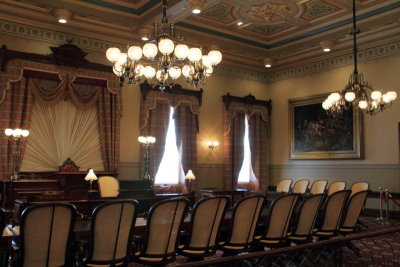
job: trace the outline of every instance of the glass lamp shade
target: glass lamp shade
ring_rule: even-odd
[[[24,137],[30,136],[28,135],[30,134],[28,130],[22,130],[21,136],[22,135]]]
[[[322,104],[323,109],[328,110],[330,107],[329,103],[330,105],[330,103],[326,101],[325,100]]]
[[[135,73],[140,76],[142,76],[144,73],[144,66],[142,64],[138,64],[135,69]]]
[[[13,132],[13,130],[8,128],[8,129],[5,130],[5,134],[6,136],[10,136],[13,135],[14,130]]]
[[[137,46],[130,46],[128,50],[128,54],[129,58],[135,61],[139,61],[137,60],[141,59],[142,55],[143,55],[143,51],[142,51],[141,47]]]
[[[210,60],[208,55],[203,55],[202,58],[202,64],[208,68],[213,66],[212,65],[212,64]]]
[[[171,66],[173,67],[170,67],[169,71],[169,75],[170,75],[173,80],[174,78],[174,80],[179,78],[181,74],[181,70],[180,68],[176,66]]]
[[[147,138],[147,142],[151,144],[154,144],[156,142],[156,138],[152,136],[148,136]]]
[[[110,47],[112,48],[108,48],[106,52],[106,56],[108,60],[112,62],[116,62],[117,61],[119,57],[121,52],[120,51],[119,49],[115,47]]]
[[[147,138],[144,136],[139,136],[138,139],[139,142],[142,143],[146,143]]]
[[[125,53],[121,53],[118,59],[117,58],[117,63],[121,65],[125,64],[127,61],[128,55]]]
[[[150,66],[146,66],[143,70],[143,72],[144,76],[148,79],[152,79],[155,75],[156,74],[156,70],[152,67]]]
[[[161,82],[162,82],[168,79],[168,73],[165,73],[160,70],[159,69],[156,73],[156,77],[158,81],[159,80]]]
[[[392,101],[391,96],[387,93],[385,93],[382,97],[383,102],[386,103],[390,103]]]
[[[213,68],[211,67],[207,67],[206,71],[205,74],[206,72],[206,77],[210,77],[213,72]]]
[[[153,43],[148,43],[143,46],[143,53],[146,58],[154,58],[157,54],[158,52],[157,45]]]
[[[187,58],[189,51],[189,47],[187,45],[183,44],[178,44],[175,48],[175,49],[174,53],[177,58],[181,60]]]
[[[196,179],[195,175],[193,174],[192,170],[189,170],[185,177],[186,180],[188,180],[192,181]]]
[[[16,129],[15,128],[13,135],[15,137],[20,137],[22,134],[22,129],[18,129],[20,128]]]
[[[120,64],[116,63],[115,64],[113,68],[113,70],[114,74],[118,76],[118,77],[122,76],[125,72],[125,68],[122,68],[124,67]]]
[[[215,65],[219,64],[222,60],[222,53],[220,51],[216,50],[211,50],[208,54],[210,60],[213,65]]]
[[[93,181],[97,180],[97,177],[94,172],[93,169],[89,169],[89,171],[85,178],[83,178],[87,181]]]
[[[358,105],[360,109],[366,109],[368,106],[368,102],[364,100],[360,100],[362,101],[359,101]]]
[[[388,94],[392,102],[393,101],[397,98],[397,93],[394,91],[389,91],[388,93],[387,91],[387,96]]]
[[[182,73],[185,77],[189,77],[191,76],[191,72],[193,72],[192,69],[194,67],[192,67],[188,65],[184,65],[182,69]]]
[[[380,91],[373,91],[371,94],[371,98],[374,100],[378,100],[380,99],[382,95]]]
[[[188,59],[192,62],[196,62],[200,60],[202,56],[202,51],[198,48],[190,48],[189,50]]]
[[[345,95],[345,99],[349,102],[350,102],[354,101],[355,97],[355,93],[353,92],[346,92]]]
[[[333,93],[331,94],[330,94],[328,98],[330,102],[336,102],[340,100],[341,98],[340,94],[338,93]]]
[[[174,45],[173,41],[167,38],[163,39],[161,39],[158,44],[158,48],[162,54],[167,55],[171,54],[174,50]]]

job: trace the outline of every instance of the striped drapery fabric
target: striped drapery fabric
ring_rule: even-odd
[[[141,104],[139,126],[141,135],[156,137],[157,141],[151,148],[150,159],[150,171],[151,177],[155,177],[164,153],[165,143],[169,119],[169,110],[170,106],[174,107],[174,115],[178,150],[182,161],[183,168],[185,173],[191,168],[196,173],[197,161],[197,149],[198,121],[198,117],[200,105],[199,100],[195,97],[190,95],[170,93],[166,91],[162,92],[158,90],[152,90],[146,93],[146,97],[142,97]],[[171,185],[172,192],[185,192],[186,188],[184,178],[175,185]],[[143,155],[141,158],[141,173],[145,172],[144,171]],[[144,150],[142,147],[141,154],[144,155]]]
[[[268,177],[269,133],[269,113],[267,107],[260,105],[251,105],[238,102],[231,102],[228,109],[223,105],[224,151],[224,186],[226,190],[236,189],[238,186],[237,182],[239,173],[243,162],[244,152],[243,141],[245,124],[243,119],[247,116],[249,123],[249,136],[252,164],[252,168],[258,181],[250,181],[246,186],[247,189],[252,191],[265,190],[268,184]]]
[[[92,105],[97,105],[98,109],[103,158],[106,170],[115,171],[119,163],[119,132],[121,111],[120,96],[120,84],[113,74],[93,70],[66,68],[60,66],[14,59],[8,62],[6,70],[0,77],[0,84],[3,94],[0,98],[0,130],[3,131],[7,128],[21,128],[29,130],[33,101],[40,101],[51,105],[62,99],[69,98],[81,109]],[[12,156],[12,148],[11,143],[4,135],[0,133],[0,179],[7,179],[11,172]],[[57,91],[47,91],[41,84],[59,80]],[[26,143],[22,141],[20,147],[20,161],[22,160]]]

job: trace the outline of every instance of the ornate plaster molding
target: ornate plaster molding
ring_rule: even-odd
[[[250,70],[244,68],[222,64],[215,69],[216,74],[268,83],[301,76],[350,64],[352,64],[352,54],[349,52],[341,55],[337,55],[327,59],[319,60],[317,57],[315,62],[304,64],[300,63],[296,66],[292,66],[283,70],[273,72],[269,71],[261,72]],[[0,20],[0,33],[8,35],[44,41],[56,44],[62,44],[69,40],[84,50],[94,51],[98,52],[103,51],[112,46],[116,46],[123,50],[124,44],[119,44],[93,38],[50,30],[2,20]],[[360,54],[359,61],[365,61],[400,53],[400,40],[398,40],[359,51]]]

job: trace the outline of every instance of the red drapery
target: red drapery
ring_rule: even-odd
[[[21,60],[11,60],[8,64],[6,70],[0,79],[0,84],[3,94],[0,98],[0,130],[3,131],[7,128],[18,128],[29,129],[33,101],[39,101],[44,104],[50,105],[68,96],[80,109],[92,105],[98,104],[99,121],[103,158],[106,170],[116,171],[119,161],[119,128],[121,112],[121,107],[119,99],[120,89],[119,83],[112,74],[82,69],[73,69]],[[11,172],[13,147],[4,134],[0,134],[0,179],[7,179]],[[20,145],[20,162],[22,161],[25,145],[24,140]]]

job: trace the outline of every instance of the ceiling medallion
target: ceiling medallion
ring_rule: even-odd
[[[275,22],[279,22],[283,20],[287,16],[292,15],[293,11],[289,4],[283,3],[267,2],[262,4],[250,6],[246,12],[246,16],[251,20],[253,20],[256,22],[269,22],[267,23]]]
[[[149,36],[144,44],[143,48],[139,46],[127,46],[126,52],[122,52],[116,47],[109,48],[106,53],[107,59],[113,63],[113,71],[120,79],[121,83],[125,82],[129,85],[136,84],[141,81],[143,76],[149,81],[156,77],[156,81],[152,86],[159,86],[159,89],[163,90],[168,86],[174,85],[176,80],[183,74],[187,82],[196,88],[199,85],[204,85],[207,79],[212,73],[215,66],[221,62],[222,58],[221,52],[217,50],[213,50],[209,51],[208,55],[203,55],[201,48],[194,47],[190,48],[185,44],[183,37],[175,35],[175,27],[174,23],[168,23],[167,10],[167,0],[163,0],[162,11],[163,9],[162,19],[160,25],[155,21],[153,36]]]

